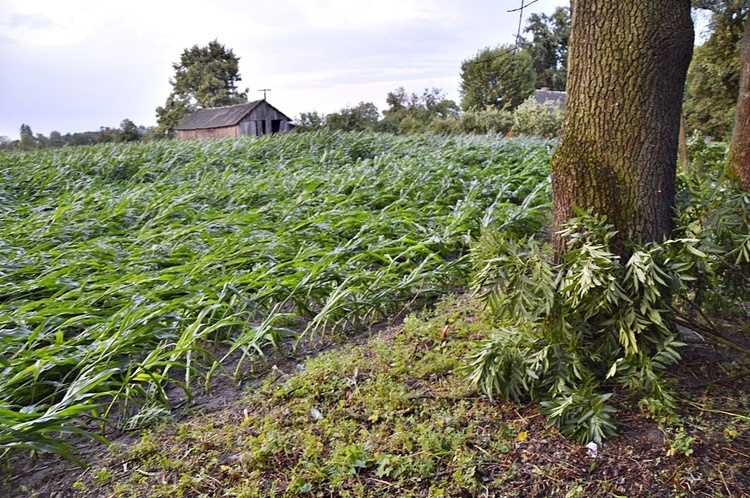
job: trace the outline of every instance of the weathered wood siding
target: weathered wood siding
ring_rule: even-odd
[[[195,130],[178,130],[178,139],[182,140],[189,139],[216,138],[238,137],[238,126]]]
[[[286,117],[269,105],[265,104],[261,104],[239,123],[239,135],[248,135],[259,136],[267,134],[290,131],[289,122]]]

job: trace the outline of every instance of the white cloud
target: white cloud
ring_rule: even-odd
[[[380,0],[376,2],[360,2],[349,0],[291,0],[292,4],[303,13],[307,26],[322,29],[340,28],[344,27],[353,28],[380,26],[405,20],[423,20],[435,22],[442,22],[453,18],[448,11],[453,11],[454,2],[432,2],[416,0]]]
[[[155,124],[154,108],[163,104],[169,92],[173,65],[185,48],[217,39],[240,56],[241,88],[249,87],[251,99],[259,88],[273,88],[268,99],[290,116],[314,109],[327,113],[361,101],[373,102],[382,109],[387,92],[403,85],[410,92],[420,92],[426,87],[439,87],[456,100],[461,61],[474,55],[479,48],[513,41],[519,14],[506,12],[519,5],[520,0],[311,0],[215,0],[209,3],[195,0],[131,0],[124,2],[77,0],[0,0],[0,109],[0,135],[17,136],[20,123],[30,123],[34,131],[46,134],[55,129],[64,133],[117,125],[126,117],[141,125]],[[561,0],[539,0],[527,12],[550,12]]]
[[[0,24],[2,24],[5,37],[27,47],[44,47],[69,45],[79,43],[91,35],[99,24],[105,19],[111,17],[110,10],[102,9],[103,2],[76,0],[62,2],[51,0],[28,1],[12,0],[4,0],[0,10]]]

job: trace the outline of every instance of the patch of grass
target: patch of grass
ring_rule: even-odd
[[[279,378],[274,371],[260,388],[223,410],[193,417],[151,430],[135,445],[119,449],[101,464],[113,478],[103,485],[95,476],[105,474],[101,469],[84,474],[74,496],[99,496],[118,492],[123,496],[196,496],[222,493],[227,496],[571,496],[660,496],[734,493],[740,495],[749,463],[739,455],[748,452],[750,425],[725,413],[746,411],[750,383],[735,385],[738,395],[729,405],[718,398],[705,398],[706,390],[680,389],[702,405],[661,420],[657,404],[630,411],[622,407],[623,432],[598,449],[597,457],[547,425],[545,417],[533,409],[476,395],[461,372],[469,341],[489,333],[493,324],[478,311],[480,305],[464,297],[441,302],[434,311],[408,317],[402,328],[387,329],[363,344],[348,344],[307,361],[305,370]]]
[[[219,475],[224,489],[233,496],[281,496],[329,491],[346,495],[377,496],[417,489],[474,494],[480,491],[483,483],[477,469],[494,456],[492,448],[504,445],[512,449],[518,435],[513,429],[495,435],[482,427],[497,416],[510,417],[507,427],[523,426],[517,415],[495,404],[477,400],[457,371],[469,337],[478,334],[485,326],[455,306],[444,304],[434,316],[408,318],[402,332],[372,339],[367,347],[348,346],[308,361],[304,372],[288,377],[281,385],[270,384],[237,405],[243,417],[214,426],[202,425],[201,416],[175,429],[165,427],[112,462],[129,461],[135,466],[159,468],[158,474],[144,484],[136,470],[129,485],[147,487],[149,496],[182,490],[189,474],[202,467],[208,475]],[[179,462],[190,462],[184,472],[173,459],[182,452],[169,449],[171,445],[194,449]],[[192,479],[190,484],[205,493],[211,490]],[[159,451],[152,452],[152,438],[161,441]],[[445,334],[446,319],[453,326],[451,333]],[[157,484],[167,475],[170,485]]]

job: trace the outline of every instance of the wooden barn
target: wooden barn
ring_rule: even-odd
[[[243,135],[259,136],[263,135],[290,131],[293,126],[290,118],[271,105],[265,100],[259,100],[248,103],[224,107],[199,109],[179,124],[176,128],[178,140],[190,139],[236,137]]]

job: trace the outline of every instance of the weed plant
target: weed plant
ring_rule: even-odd
[[[411,303],[434,298],[464,283],[469,272],[468,242],[482,224],[505,218],[519,206],[545,202],[550,143],[489,138],[320,133],[228,140],[107,145],[0,155],[0,449],[21,448],[73,456],[61,433],[74,432],[92,435],[93,424],[117,414],[120,427],[135,428],[141,406],[163,418],[174,397],[167,384],[177,384],[189,399],[196,381],[224,368],[229,358],[252,359],[285,340],[331,331],[346,332],[399,312]],[[248,362],[239,361],[232,375],[241,380]]]

